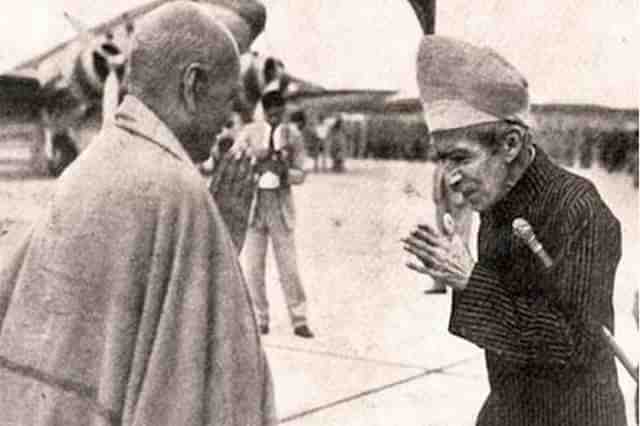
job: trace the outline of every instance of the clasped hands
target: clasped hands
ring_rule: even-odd
[[[455,225],[450,215],[446,214],[444,220],[444,232],[439,232],[429,225],[419,224],[416,229],[411,232],[409,236],[401,240],[404,244],[404,249],[415,257],[418,262],[410,261],[406,263],[407,267],[417,272],[429,275],[434,279],[456,290],[464,290],[471,275],[475,262],[469,249],[460,236],[455,231]]]
[[[233,241],[238,251],[242,248],[246,235],[251,205],[256,184],[253,178],[254,169],[251,158],[245,151],[230,150],[215,161],[209,189],[230,232]]]

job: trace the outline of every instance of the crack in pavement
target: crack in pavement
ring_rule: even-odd
[[[434,374],[446,373],[446,370],[472,361],[481,356],[481,355],[470,357],[444,365],[440,367],[431,369],[426,369],[419,373],[396,381],[364,390],[349,396],[345,397],[287,416],[280,419],[280,424],[290,422],[322,411],[384,391]],[[312,351],[299,350],[299,352],[306,352],[314,354],[319,354]],[[371,362],[377,362],[374,360],[367,360]],[[343,359],[350,359],[347,356]],[[363,361],[367,361],[365,358]]]
[[[425,366],[374,359],[343,354],[334,352],[300,348],[298,347],[274,344],[263,343],[263,346],[269,348],[294,352],[304,353],[312,355],[332,357],[337,359],[372,363],[391,367],[411,369],[421,370],[423,371],[430,370],[430,367]]]

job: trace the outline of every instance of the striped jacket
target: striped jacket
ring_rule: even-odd
[[[600,328],[603,324],[613,331],[614,314],[612,301],[615,273],[621,254],[621,225],[602,200],[593,184],[554,165],[537,146],[535,160],[507,196],[488,211],[482,213],[478,240],[478,260],[465,290],[454,294],[449,330],[484,349],[491,391],[477,419],[477,424],[494,426],[547,425],[567,426],[626,425],[624,403],[618,382],[614,357],[600,336]],[[554,260],[553,268],[544,269],[528,248],[512,234],[512,221],[518,217],[526,219],[532,226],[539,240]]]

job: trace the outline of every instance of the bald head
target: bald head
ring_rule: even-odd
[[[196,3],[184,1],[170,3],[158,8],[141,19],[134,35],[130,56],[130,71],[128,83],[130,91],[140,97],[156,94],[171,81],[172,76],[179,76],[181,70],[192,63],[197,62],[214,66],[216,75],[222,77],[235,71],[235,67],[239,64],[239,55],[235,41],[229,31],[221,24],[204,8]]]
[[[208,142],[200,139],[213,138],[227,119],[231,102],[239,76],[239,53],[237,45],[228,29],[216,19],[207,8],[193,2],[179,1],[165,4],[142,18],[134,35],[130,54],[127,86],[128,92],[141,100],[159,116],[176,134],[194,160],[208,150],[204,147],[187,145],[196,142],[200,145]]]

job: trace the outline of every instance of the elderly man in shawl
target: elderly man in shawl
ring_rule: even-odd
[[[143,18],[134,37],[127,84],[128,93],[111,121],[106,123],[100,135],[59,180],[48,213],[34,225],[27,239],[3,268],[0,277],[0,425],[99,425],[156,426],[271,425],[276,423],[271,376],[258,334],[248,290],[241,274],[231,234],[242,234],[225,226],[223,204],[239,200],[251,179],[247,160],[227,158],[215,173],[220,190],[215,192],[220,211],[194,164],[207,158],[214,137],[228,118],[239,74],[239,51],[263,29],[265,12],[260,5],[238,1],[218,15],[221,6],[188,2],[168,3]],[[214,18],[220,14],[230,25]]]
[[[425,114],[444,175],[450,188],[462,194],[481,219],[478,241],[478,259],[474,260],[453,223],[446,224],[442,233],[427,225],[420,225],[405,241],[407,250],[417,257],[408,266],[454,289],[449,331],[484,349],[490,392],[478,416],[477,424],[484,426],[622,426],[626,424],[624,402],[619,385],[614,354],[602,336],[602,325],[613,330],[614,316],[612,298],[616,270],[621,254],[621,227],[592,183],[555,165],[534,141],[533,123],[528,114],[529,102],[527,82],[513,66],[492,50],[442,36],[424,36],[418,55],[418,81]],[[512,232],[515,219],[528,221],[553,262],[551,266],[543,265],[525,242]]]

